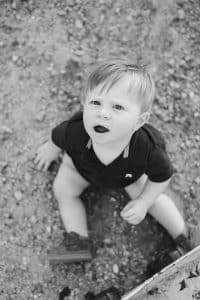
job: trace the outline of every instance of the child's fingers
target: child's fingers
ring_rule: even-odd
[[[122,209],[121,213],[123,214],[127,214],[125,213],[127,212],[132,208],[134,204],[131,202],[130,202]]]
[[[124,217],[128,217],[134,214],[133,208],[134,210],[133,206],[134,205],[127,207],[126,208],[122,210],[121,215]]]
[[[40,159],[38,153],[34,159],[34,163],[38,164],[36,163],[38,163]]]
[[[43,160],[42,162],[41,160],[37,163],[38,169],[38,170],[42,170],[44,166]]]
[[[45,164],[45,159],[43,153],[39,152],[36,156],[34,162],[37,164],[41,164],[39,163]]]
[[[135,225],[141,222],[143,218],[141,216],[137,215],[133,215],[125,219],[128,223],[135,224]]]
[[[121,214],[125,217],[129,217],[133,215],[134,213],[133,208],[130,208]]]
[[[142,220],[138,217],[134,216],[135,217],[128,218],[124,218],[125,221],[131,224],[136,225],[140,223],[141,221]]]
[[[127,220],[134,218],[138,217],[137,216],[134,212],[129,212],[129,214],[123,215],[123,218]]]
[[[47,162],[44,164],[43,171],[47,171],[50,164],[51,163]]]

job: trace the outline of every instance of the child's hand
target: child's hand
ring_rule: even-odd
[[[37,164],[39,170],[41,170],[46,171],[52,162],[52,161],[56,160],[61,150],[55,145],[48,141],[41,146],[39,148],[37,152],[36,153],[35,163]]]
[[[149,208],[147,204],[143,199],[139,198],[138,199],[130,201],[123,209],[121,212],[121,217],[129,223],[133,224],[134,225],[139,224],[145,217]]]

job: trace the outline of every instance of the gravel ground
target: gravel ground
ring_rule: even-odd
[[[170,239],[161,227],[149,217],[136,227],[128,225],[119,218],[119,212],[128,199],[124,191],[105,191],[89,188],[82,196],[88,208],[90,229],[100,244],[95,258],[91,263],[57,266],[50,266],[46,257],[46,251],[61,241],[64,229],[59,216],[58,207],[52,193],[52,182],[58,167],[56,163],[47,174],[37,171],[33,161],[36,150],[41,143],[45,141],[52,127],[68,117],[80,107],[81,94],[85,78],[91,68],[101,59],[116,56],[131,58],[135,62],[151,63],[157,87],[157,94],[152,116],[152,123],[162,131],[166,139],[170,156],[176,170],[168,191],[185,215],[186,220],[191,223],[196,223],[200,216],[200,201],[198,196],[200,192],[199,158],[200,154],[200,68],[200,43],[200,5],[199,0],[102,0],[96,1],[82,0],[12,0],[0,0],[0,151],[0,182],[1,192],[0,209],[1,213],[0,226],[0,300],[27,300],[32,299],[53,300],[58,298],[59,291],[67,285],[72,289],[74,299],[81,299],[87,291],[98,292],[113,285],[127,292],[147,278],[146,267],[149,261],[155,257],[159,251],[165,251],[170,244]]]

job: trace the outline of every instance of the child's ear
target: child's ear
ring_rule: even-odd
[[[147,121],[148,123],[148,121],[150,117],[150,113],[151,112],[147,111],[143,113],[142,113],[139,118],[138,125],[139,123],[139,127],[142,127]]]

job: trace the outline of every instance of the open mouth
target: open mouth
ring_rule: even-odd
[[[95,132],[100,133],[104,133],[109,131],[109,129],[101,125],[96,125],[98,126],[94,126],[94,128]]]

